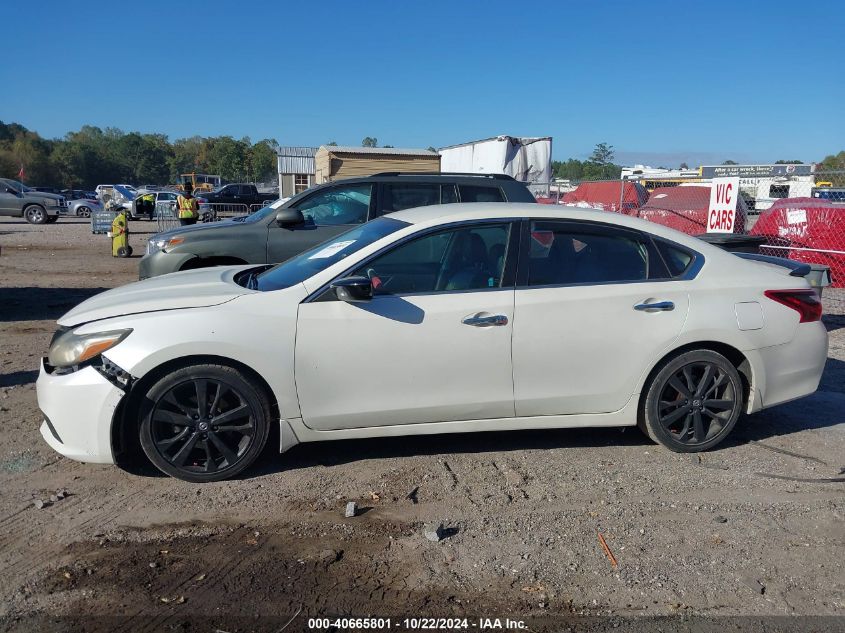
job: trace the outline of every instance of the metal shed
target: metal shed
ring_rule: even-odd
[[[420,149],[386,148],[321,146],[315,156],[316,180],[317,184],[345,178],[371,175],[380,172],[423,172],[440,173],[440,156],[436,152]]]
[[[302,191],[315,184],[315,155],[318,148],[308,147],[279,147],[277,154],[278,175],[279,183],[279,197],[290,197]]]

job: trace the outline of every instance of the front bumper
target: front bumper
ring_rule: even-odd
[[[115,463],[111,440],[111,431],[114,414],[125,393],[109,381],[90,365],[71,374],[59,375],[47,373],[43,358],[36,386],[38,404],[45,417],[40,430],[46,442],[56,451],[68,458],[89,463]]]
[[[139,279],[141,280],[173,272],[179,271],[183,265],[191,259],[195,259],[195,255],[188,253],[169,253],[162,250],[143,256],[139,263]]]

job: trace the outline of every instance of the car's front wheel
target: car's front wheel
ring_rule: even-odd
[[[140,443],[146,455],[159,470],[174,477],[191,482],[218,481],[233,477],[251,465],[261,453],[267,440],[271,422],[271,408],[267,395],[238,370],[228,366],[203,364],[184,367],[161,378],[148,391],[141,411],[140,428]]]
[[[743,384],[737,370],[727,358],[713,350],[694,350],[679,355],[667,361],[646,386],[646,396],[641,406],[639,424],[651,439],[676,452],[697,452],[710,449],[722,441],[732,430],[741,414],[744,398]]]
[[[89,218],[91,214],[91,209],[86,206],[82,206],[77,209],[76,214],[77,216],[85,218]]]
[[[24,210],[23,215],[27,222],[31,224],[44,224],[47,220],[47,215],[44,209],[37,205],[29,205]]]

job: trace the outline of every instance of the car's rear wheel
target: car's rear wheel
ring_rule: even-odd
[[[182,368],[158,380],[149,390],[141,411],[140,440],[143,450],[152,463],[164,473],[183,480],[194,482],[218,481],[233,477],[251,465],[263,450],[270,430],[271,410],[267,395],[236,369],[219,365],[195,365]]]
[[[47,220],[47,215],[44,209],[37,205],[29,205],[24,210],[24,217],[29,224],[44,224]]]
[[[667,361],[646,386],[647,392],[640,411],[640,426],[651,439],[676,452],[697,452],[710,449],[722,441],[732,430],[741,414],[744,398],[743,384],[738,372],[731,362],[719,353],[709,350],[694,350],[682,354]]]
[[[90,217],[91,213],[91,209],[90,208],[86,206],[82,206],[77,209],[77,213],[76,214],[81,217],[86,218]]]

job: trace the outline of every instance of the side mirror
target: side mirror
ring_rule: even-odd
[[[341,300],[347,302],[363,302],[371,300],[373,296],[373,286],[370,278],[362,276],[353,276],[337,280],[330,285],[335,290],[336,296]]]
[[[303,224],[305,221],[304,217],[301,211],[290,208],[283,208],[278,211],[276,215],[276,223],[281,227],[288,227],[296,225]]]

